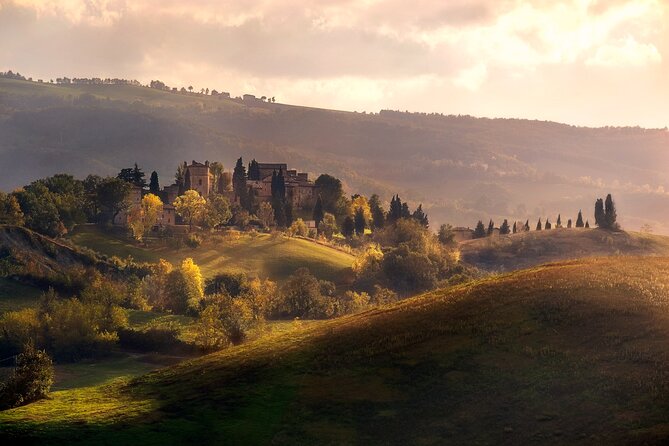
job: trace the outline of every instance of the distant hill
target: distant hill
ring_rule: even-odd
[[[669,256],[669,237],[637,232],[613,232],[596,229],[563,229],[524,232],[502,236],[489,237],[462,242],[459,247],[462,260],[484,270],[493,271],[511,271],[550,262],[596,256],[616,256],[625,255],[648,256]]]
[[[204,444],[579,444],[664,444],[669,438],[666,423],[669,412],[669,329],[668,258],[615,257],[556,263],[430,293],[391,306],[314,325],[240,346],[130,380],[122,380],[105,386],[55,392],[50,399],[0,413],[0,435],[7,439],[55,444],[156,444],[186,442]]]
[[[67,171],[81,177],[89,173],[113,174],[137,161],[146,171],[158,170],[162,184],[172,183],[176,163],[194,159],[220,160],[230,169],[237,157],[287,163],[315,175],[326,172],[342,178],[349,192],[378,193],[385,199],[398,192],[414,206],[422,201],[434,227],[443,222],[472,227],[478,219],[519,219],[554,218],[561,212],[563,219],[574,218],[580,208],[589,219],[595,198],[611,191],[618,203],[620,222],[628,229],[637,229],[644,223],[651,224],[657,232],[669,234],[669,171],[669,132],[663,129],[651,130],[636,128],[583,128],[550,122],[509,119],[494,119],[385,111],[376,114],[354,113],[191,94],[180,94],[131,85],[54,85],[0,78],[0,165],[9,166],[0,178],[0,189],[11,189],[50,174]]]

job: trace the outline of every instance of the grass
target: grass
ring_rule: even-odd
[[[209,237],[199,248],[171,248],[165,245],[147,248],[134,244],[126,237],[108,232],[94,226],[81,226],[76,229],[70,238],[77,244],[110,256],[126,257],[131,255],[136,261],[155,262],[162,258],[178,265],[185,257],[192,257],[200,267],[205,277],[210,277],[219,272],[242,272],[255,276],[267,277],[277,281],[282,281],[300,267],[308,267],[313,274],[322,279],[340,282],[344,279],[354,259],[352,255],[307,240],[262,234],[251,235],[242,233],[237,236],[223,237]]]
[[[165,360],[156,355],[135,355],[120,353],[115,356],[107,359],[69,364],[55,365],[56,375],[53,390],[63,390],[102,385],[119,378],[126,378],[141,375],[158,368],[165,364]],[[176,362],[172,359],[171,363]]]
[[[465,261],[486,270],[507,271],[534,266],[548,262],[593,256],[628,255],[638,255],[669,256],[669,237],[637,232],[613,232],[595,229],[563,229],[523,232],[506,236],[490,237],[466,241],[460,244],[461,258]]]
[[[195,444],[529,444],[660,444],[669,438],[666,422],[669,412],[669,282],[667,258],[616,257],[554,263],[429,293],[397,304],[355,315],[281,331],[249,343],[132,379],[90,388],[53,392],[54,398],[0,413],[0,433],[10,439],[56,444]]]
[[[19,283],[10,279],[4,278],[0,278],[0,314],[10,311],[18,310],[32,306],[36,304],[42,292],[40,289]]]

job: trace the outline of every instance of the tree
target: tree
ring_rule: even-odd
[[[282,287],[280,292],[282,301],[280,310],[285,316],[292,317],[313,317],[317,318],[325,316],[327,306],[326,297],[323,293],[328,288],[333,288],[332,284],[327,284],[320,281],[310,273],[308,269],[304,268],[299,268],[295,273],[290,276]]]
[[[485,227],[482,221],[480,220],[479,220],[476,226],[473,234],[473,238],[477,239],[478,238],[482,238],[486,236],[486,232]]]
[[[152,171],[150,178],[149,189],[150,193],[154,194],[155,195],[159,195],[160,191],[160,187],[159,182],[158,175],[156,171]]]
[[[587,220],[586,219],[585,228],[590,228],[589,221]]]
[[[288,230],[288,234],[291,236],[297,236],[306,237],[308,233],[308,229],[304,221],[300,217],[292,223]]]
[[[206,208],[206,201],[197,191],[190,189],[176,199],[173,205],[174,205],[176,213],[184,219],[189,225],[189,230],[192,230],[193,222],[199,220],[203,215]]]
[[[351,197],[351,200],[349,206],[348,214],[355,218],[355,214],[358,208],[362,209],[364,221],[366,226],[369,226],[372,219],[371,209],[368,202],[367,198],[358,194],[356,194]]]
[[[286,222],[286,226],[290,226],[292,224],[293,220],[293,211],[292,204],[289,200],[284,203],[284,210]]]
[[[584,226],[584,224],[581,210],[579,210],[575,226],[577,228],[583,228]]]
[[[562,228],[561,217],[561,216],[559,213],[556,223],[556,228]]]
[[[536,230],[538,231],[542,230],[542,226],[541,219],[540,217],[537,223]]]
[[[137,240],[141,240],[145,234],[151,230],[158,222],[158,220],[163,208],[163,204],[159,197],[156,195],[149,193],[143,197],[140,203],[140,206],[134,207],[131,211],[129,225],[134,236]]]
[[[166,287],[165,309],[178,314],[183,314],[188,311],[192,312],[196,312],[204,295],[204,289],[202,277],[199,267],[195,264],[191,258],[185,258],[180,267],[169,272],[166,278]]]
[[[429,222],[427,214],[426,215],[422,209],[422,204],[419,204],[418,208],[416,209],[412,215],[412,217],[418,221],[420,223],[427,228],[428,226],[429,228]]]
[[[53,364],[51,359],[44,350],[35,349],[32,344],[27,344],[22,353],[18,355],[16,362],[16,366],[6,382],[0,386],[0,409],[5,409],[20,406],[47,397],[54,379],[54,371]]]
[[[327,174],[322,174],[316,179],[315,184],[318,192],[322,199],[323,210],[337,216],[342,214],[342,203],[344,196],[342,184],[339,179]]]
[[[336,222],[336,219],[334,215],[326,212],[321,222],[318,226],[318,232],[323,235],[327,240],[331,239],[338,229]]]
[[[254,159],[249,163],[248,172],[248,179],[251,180],[257,181],[261,180],[260,176],[261,174],[260,170],[259,165],[255,159]]]
[[[342,235],[343,235],[348,238],[352,237],[354,233],[355,229],[355,225],[354,220],[350,216],[346,216],[342,224]]]
[[[356,235],[360,236],[364,235],[364,231],[367,225],[363,209],[362,207],[358,207],[355,211],[354,218],[354,227]]]
[[[178,187],[178,195],[182,195],[186,190],[185,184],[185,180],[187,169],[185,161],[183,164],[179,164],[175,173],[175,182]]]
[[[552,229],[552,225],[549,220],[548,218],[545,223],[545,229],[548,230]]]
[[[41,183],[37,182],[21,190],[14,192],[13,195],[18,203],[24,216],[26,227],[47,236],[56,237],[64,234],[66,229],[61,220],[56,204],[56,197]]]
[[[256,216],[265,229],[269,229],[274,223],[274,211],[271,204],[267,202],[262,202],[259,206]]]
[[[525,224],[524,226],[524,230],[529,232],[530,230],[529,219],[527,219]]]
[[[229,201],[225,196],[218,194],[211,194],[208,199],[204,210],[204,222],[208,227],[213,228],[226,224],[232,216],[231,207]]]
[[[438,238],[440,242],[444,245],[449,246],[453,245],[455,242],[455,234],[453,228],[450,224],[442,224],[439,229],[438,234]]]
[[[605,200],[604,219],[606,229],[615,230],[619,228],[617,221],[617,214],[613,200],[611,194],[608,194]]]
[[[248,202],[247,198],[248,192],[248,188],[246,182],[247,178],[246,175],[246,170],[243,164],[241,156],[237,161],[233,173],[232,182],[233,190],[235,194],[235,198],[244,209],[248,210]]]
[[[606,218],[603,199],[598,198],[595,203],[595,209],[594,213],[595,219],[595,225],[599,227],[606,227]]]
[[[130,184],[117,178],[106,178],[99,184],[97,195],[101,207],[111,218],[112,222],[120,212],[127,209],[129,206],[128,199],[130,192]]]
[[[147,186],[144,172],[139,168],[137,163],[135,163],[133,168],[125,168],[121,170],[117,177],[122,180],[135,185],[139,187],[144,188]]]
[[[571,229],[572,227],[572,219],[568,219],[567,226],[568,229]]]
[[[316,227],[318,227],[323,219],[324,215],[322,200],[321,196],[319,195],[313,209],[312,216],[313,220],[315,221]]]
[[[385,223],[385,212],[381,204],[379,196],[377,194],[373,194],[369,200],[369,205],[371,213],[372,219],[372,229],[374,230],[383,228]]]
[[[287,222],[285,205],[284,201],[277,197],[273,198],[271,203],[272,205],[275,221],[277,226],[281,228],[285,228],[287,226]]]
[[[488,226],[486,235],[489,236],[493,235],[494,231],[494,223],[492,219],[490,219],[489,224]]]
[[[396,221],[402,218],[402,204],[401,200],[397,194],[391,198],[390,206],[387,217],[387,221],[394,223]]]
[[[409,208],[408,203],[404,202],[402,203],[401,212],[401,218],[407,218],[405,219],[411,218],[411,213]]]
[[[512,232],[513,234],[517,233],[517,223],[515,220],[512,228]]]
[[[21,226],[25,223],[24,216],[19,203],[15,195],[9,194],[5,194],[0,191],[0,224],[4,224]]]
[[[506,235],[510,233],[510,230],[509,225],[507,219],[505,219],[500,227],[500,234],[502,235]],[[515,228],[515,224],[514,222],[514,226]]]

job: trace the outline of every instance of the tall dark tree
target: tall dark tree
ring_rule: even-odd
[[[427,216],[422,209],[422,204],[419,204],[418,208],[416,209],[412,215],[412,217],[425,227],[429,227],[429,221]]]
[[[548,230],[552,229],[552,225],[549,220],[548,218],[545,223],[545,229]]]
[[[562,226],[561,220],[561,216],[559,213],[556,223],[556,228],[561,228]]]
[[[233,171],[233,176],[232,180],[234,193],[235,193],[235,199],[238,200],[241,207],[248,211],[249,206],[248,193],[246,170],[243,163],[242,156],[237,161],[235,167]]]
[[[579,210],[577,218],[575,225],[576,228],[582,228],[584,227],[584,223],[581,210]]]
[[[342,184],[340,180],[328,174],[321,174],[314,183],[317,188],[318,193],[321,194],[324,211],[331,213],[336,216],[341,216],[342,212],[340,204],[344,196]]]
[[[255,159],[254,159],[249,163],[248,172],[248,179],[256,181],[261,180],[260,175],[261,175],[259,165]]]
[[[277,227],[287,227],[286,220],[285,203],[281,200],[277,198],[273,198],[271,202],[274,213],[274,217]]]
[[[542,230],[542,224],[541,219],[540,217],[537,223],[536,230],[538,231]]]
[[[585,228],[590,228],[589,222],[587,219],[585,223]]]
[[[490,219],[489,224],[487,230],[487,236],[489,236],[493,235],[494,231],[494,223],[492,219]]]
[[[324,212],[322,204],[322,199],[320,195],[319,195],[313,209],[312,217],[315,222],[316,226],[317,227],[318,227],[323,219],[324,216]]]
[[[286,220],[286,226],[289,227],[293,222],[294,221],[293,216],[293,209],[292,204],[289,200],[284,200],[284,209]]]
[[[135,163],[133,169],[133,183],[138,186],[142,188],[146,188],[147,184],[145,178],[145,173],[139,168],[137,163]]]
[[[567,226],[568,229],[571,229],[572,227],[572,220],[570,219],[568,219]]]
[[[385,223],[385,212],[381,204],[379,196],[377,194],[373,194],[369,200],[369,204],[372,217],[372,229],[374,230],[383,228]]]
[[[405,218],[406,219],[411,218],[411,213],[408,204],[409,203],[403,202],[401,208],[401,218]]]
[[[354,221],[355,233],[360,236],[364,235],[364,231],[367,226],[363,208],[359,206],[355,211],[354,217]]]
[[[595,220],[595,225],[599,227],[606,227],[606,220],[605,222],[606,217],[605,212],[603,199],[598,198],[595,203],[595,208],[594,212]]]
[[[529,232],[530,230],[529,219],[527,219],[525,224],[524,226],[524,230]]]
[[[608,194],[605,200],[604,207],[605,205],[604,212],[604,220],[606,229],[610,229],[612,230],[618,228],[617,218],[617,214],[613,200],[611,194]]]
[[[160,188],[158,175],[156,171],[152,171],[150,178],[149,189],[150,193],[154,194],[155,195],[159,195],[160,191]]]
[[[350,216],[346,216],[342,224],[342,233],[345,237],[349,238],[353,236],[355,229],[355,225],[354,220]]]
[[[504,219],[504,220],[499,230],[501,235],[506,235],[510,233],[510,228],[507,219]],[[515,222],[514,224],[514,229],[515,227]]]
[[[512,232],[513,234],[517,233],[517,223],[515,220],[512,228]]]
[[[390,203],[390,207],[388,213],[387,220],[390,222],[394,222],[398,220],[402,217],[402,204],[401,200],[398,195],[394,195]]]
[[[184,176],[184,191],[187,191],[192,189],[192,184],[191,179],[190,170],[187,169]]]
[[[178,187],[178,195],[182,195],[186,192],[185,183],[185,176],[187,169],[185,161],[183,164],[179,164],[176,171],[175,176],[175,182]]]
[[[480,220],[479,220],[476,226],[473,234],[473,238],[477,239],[478,238],[482,238],[486,236],[486,232],[485,227],[482,221]]]

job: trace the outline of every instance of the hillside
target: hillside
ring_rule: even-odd
[[[646,256],[669,256],[669,237],[637,232],[612,232],[593,229],[563,229],[544,231],[532,231],[496,237],[489,237],[462,242],[459,246],[461,259],[479,268],[490,271],[510,271],[550,262],[594,256],[616,256],[623,255]]]
[[[638,229],[643,222],[653,225],[656,231],[669,234],[668,175],[664,168],[669,162],[669,131],[634,128],[584,128],[549,122],[509,119],[495,119],[384,111],[377,113],[355,113],[259,102],[244,102],[199,95],[185,95],[126,85],[49,85],[0,78],[0,165],[12,166],[0,179],[0,189],[10,190],[43,176],[65,171],[81,177],[90,173],[113,174],[137,161],[146,171],[158,170],[163,185],[171,182],[176,165],[184,160],[219,160],[229,169],[237,158],[283,162],[314,175],[326,172],[342,178],[349,193],[379,193],[385,199],[398,192],[413,205],[423,202],[434,228],[441,222],[470,226],[480,219],[544,219],[561,213],[565,220],[583,209],[588,219],[595,198],[611,191],[618,202],[620,222],[628,229]]]
[[[227,236],[218,236],[206,238],[204,243],[196,248],[161,246],[143,247],[130,243],[127,237],[116,235],[92,225],[78,226],[70,238],[74,243],[107,255],[125,258],[131,255],[136,261],[155,262],[162,258],[178,265],[185,257],[192,257],[201,269],[204,277],[210,277],[219,272],[243,272],[253,276],[266,277],[276,281],[282,281],[300,267],[306,267],[319,278],[340,283],[347,280],[354,257],[344,252],[308,240],[263,234],[233,233]]]
[[[118,381],[106,386],[54,392],[51,399],[0,413],[0,431],[5,438],[53,444],[177,444],[182,443],[271,444],[597,444],[660,444],[668,441],[669,392],[669,316],[666,310],[669,300],[669,258],[616,257],[555,263],[427,294],[387,307],[317,324],[166,368],[133,380]]]

